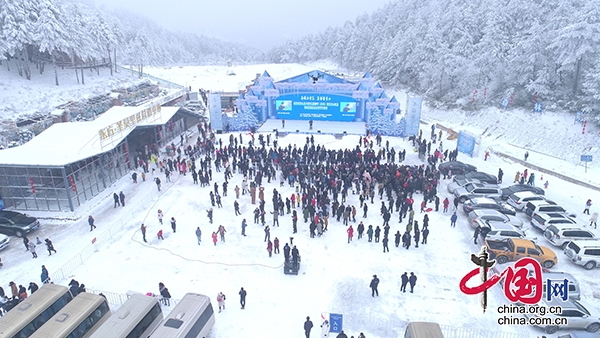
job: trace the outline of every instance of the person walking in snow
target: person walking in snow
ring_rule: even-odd
[[[90,214],[88,218],[88,223],[90,226],[90,232],[93,231],[96,227],[94,223],[95,221],[94,219]]]
[[[225,233],[227,232],[224,227],[223,225],[220,225],[218,229],[218,232],[220,236],[220,240],[224,242],[225,242]]]
[[[456,226],[456,222],[458,217],[456,213],[457,212],[454,212],[450,219],[451,221],[451,227],[455,227]]]
[[[373,233],[374,233],[372,225],[369,225],[368,227],[367,234],[368,238],[368,242],[372,242],[373,237]]]
[[[38,258],[38,256],[36,252],[36,246],[34,242],[32,241],[30,241],[29,244],[29,249],[32,255],[32,258]]]
[[[174,217],[172,217],[170,221],[171,225],[171,227],[174,233],[176,233],[176,221]]]
[[[201,230],[198,226],[195,232],[197,238],[197,242],[199,246],[201,243]]]
[[[123,192],[121,191],[120,190],[119,197],[121,205],[122,206],[124,207],[125,205],[125,196]]]
[[[401,285],[400,292],[401,290],[404,294],[406,291],[406,287],[409,281],[409,279],[407,273],[408,272],[404,272],[401,276]]]
[[[312,330],[313,326],[313,325],[312,321],[311,321],[309,316],[306,317],[306,321],[304,324],[305,337],[308,338],[310,337],[310,331]]]
[[[45,241],[45,243],[47,247],[48,253],[49,251],[49,257],[52,253],[52,252],[56,253],[56,251],[51,240],[48,238],[46,238]]]
[[[246,290],[245,291],[243,286],[239,292],[240,298],[241,309],[245,309],[246,299],[247,294]]]
[[[162,210],[159,209],[158,212],[158,219],[160,224],[162,225],[163,223],[164,214],[163,214]]]
[[[146,229],[147,229],[145,225],[142,222],[141,226],[141,230],[143,238],[143,240],[146,244],[147,243],[146,236]]]
[[[427,238],[429,234],[429,231],[428,226],[424,226],[422,232],[423,237],[421,245],[422,244],[427,244]]]
[[[352,226],[353,225],[350,225],[347,230],[348,238],[348,243],[350,243],[352,241],[353,237],[354,230]]]
[[[443,202],[443,213],[446,213],[448,211],[449,203],[450,203],[448,198],[446,197]]]
[[[114,204],[114,208],[117,208],[115,207],[120,206],[119,197],[116,192],[114,193],[113,194]]]
[[[272,243],[270,239],[269,239],[267,243],[267,250],[269,254],[269,257],[272,257],[273,244]]]
[[[413,293],[414,288],[416,284],[417,279],[416,275],[412,272],[410,274],[409,280],[410,288],[411,288],[410,292]]]
[[[521,178],[521,173],[518,171],[517,171],[514,178],[514,182],[512,183],[519,183]]]
[[[590,215],[590,208],[592,204],[592,200],[590,199],[588,199],[585,204],[584,210],[583,213],[586,214]]]
[[[389,252],[388,242],[389,242],[388,236],[384,236],[383,241],[382,239],[383,249],[384,254],[386,251]]]
[[[213,232],[212,235],[212,239],[214,246],[216,246],[218,239],[217,233],[215,232]]]
[[[247,223],[245,218],[244,218],[241,224],[242,232],[241,231],[242,236],[246,236],[245,232],[246,226],[247,228]]]
[[[217,300],[219,308],[219,313],[223,310],[225,309],[225,304],[226,296],[221,292],[219,292],[217,296]]]
[[[161,190],[161,181],[159,177],[156,177],[155,180],[155,182],[157,186],[158,191],[160,192]]]
[[[157,239],[162,240],[164,240],[163,234],[163,230],[161,229],[160,229],[157,234]]]
[[[270,227],[267,225],[264,229],[265,235],[264,242],[267,242],[268,239],[270,242]]]
[[[378,285],[380,281],[377,275],[373,275],[373,279],[371,280],[370,287],[372,291],[372,297],[378,296]]]
[[[374,233],[375,235],[375,243],[378,243],[380,239],[380,234],[381,230],[379,226],[377,226]]]
[[[598,216],[598,212],[594,212],[591,216],[590,221],[590,227],[591,227],[593,223],[595,230],[597,227],[597,222]]]

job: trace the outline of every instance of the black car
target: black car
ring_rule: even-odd
[[[510,195],[517,192],[528,191],[530,191],[538,195],[545,195],[545,192],[543,188],[528,185],[524,184],[517,184],[504,188],[502,188],[502,197],[501,195],[502,200],[507,200]]]
[[[438,168],[442,174],[447,175],[450,173],[450,175],[462,175],[466,173],[476,171],[477,169],[475,166],[457,161],[450,161],[439,164]]]
[[[24,237],[28,233],[39,228],[40,224],[38,220],[34,217],[27,216],[21,213],[12,211],[0,211],[0,233],[8,235],[14,235],[18,237]]]
[[[456,175],[453,179],[454,182],[458,182],[459,180],[468,179],[476,179],[480,181],[481,182],[483,182],[491,184],[498,184],[498,180],[496,176],[488,174],[483,172],[479,172],[473,171],[474,172],[469,172],[463,175]]]

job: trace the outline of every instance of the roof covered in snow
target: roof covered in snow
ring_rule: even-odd
[[[122,141],[137,127],[157,125],[164,125],[178,111],[179,107],[151,107],[130,107],[116,106],[99,116],[96,120],[87,122],[72,122],[55,124],[27,143],[21,146],[0,151],[0,165],[27,165],[50,166],[62,166],[106,152],[114,148]]]

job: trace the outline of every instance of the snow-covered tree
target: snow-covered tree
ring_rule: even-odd
[[[229,127],[230,131],[247,131],[252,128],[256,128],[259,126],[259,122],[251,108],[249,104],[245,103],[239,107],[237,115],[229,119]]]

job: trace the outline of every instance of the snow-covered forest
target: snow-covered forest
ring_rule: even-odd
[[[103,12],[75,2],[62,2],[58,0],[0,0],[0,62],[5,59],[16,61],[17,72],[30,80],[35,71],[43,72],[46,64],[56,67],[82,67],[87,68],[115,63],[114,58],[119,64],[134,65],[141,70],[145,65],[173,65],[223,63],[229,60],[240,62],[251,62],[255,53],[251,48],[189,33],[177,33],[169,31],[144,18],[128,12]],[[6,63],[5,67],[10,67],[11,63]]]
[[[522,1],[497,0],[409,0],[392,2],[370,15],[366,14],[346,23],[340,27],[330,28],[320,34],[307,36],[297,41],[290,41],[269,53],[270,62],[302,62],[330,58],[346,68],[363,71],[370,70],[375,77],[396,85],[403,85],[420,94],[448,106],[469,106],[475,98],[475,104],[499,105],[503,99],[512,100],[513,105],[531,108],[534,101],[542,102],[545,107],[577,111],[582,110],[597,114],[600,95],[600,0],[544,0]]]

